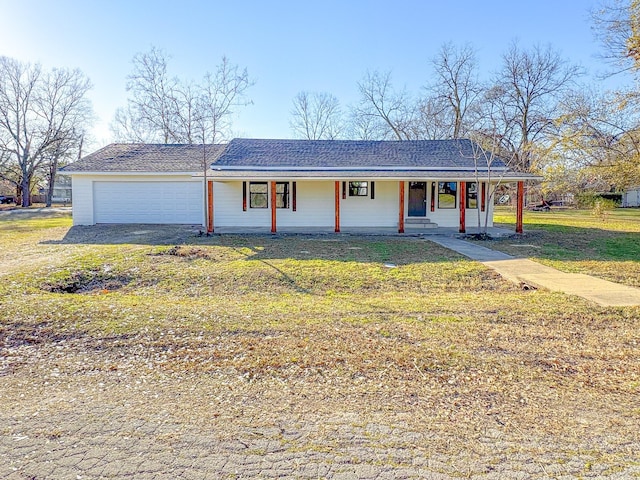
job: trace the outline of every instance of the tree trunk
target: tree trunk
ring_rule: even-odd
[[[22,207],[30,207],[31,203],[30,189],[31,177],[30,175],[23,175],[20,187],[22,195],[22,199],[21,204]]]
[[[57,173],[57,167],[58,161],[57,156],[50,161],[49,167],[49,178],[47,191],[46,198],[46,207],[51,207],[54,188],[55,182],[55,177]]]
[[[50,179],[47,190],[45,201],[45,206],[50,208],[52,204],[53,190],[54,183],[53,179]]]

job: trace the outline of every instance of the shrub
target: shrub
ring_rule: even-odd
[[[622,194],[616,193],[604,193],[584,192],[576,194],[576,200],[578,208],[589,209],[594,209],[597,202],[603,202],[606,209],[610,210],[620,205],[622,200]]]
[[[592,214],[605,222],[607,215],[609,211],[613,210],[618,206],[614,200],[601,198],[597,198],[594,202],[592,210]]]

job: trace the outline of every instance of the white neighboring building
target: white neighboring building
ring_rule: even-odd
[[[622,207],[640,207],[640,186],[635,186],[637,187],[632,187],[625,191],[622,195]]]

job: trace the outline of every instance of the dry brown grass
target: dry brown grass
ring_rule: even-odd
[[[117,235],[88,228],[90,242],[83,244],[76,231],[61,235],[54,227],[48,240],[39,235],[12,238],[3,248],[57,249],[61,259],[48,266],[38,262],[6,277],[0,288],[0,303],[4,318],[0,328],[0,381],[4,387],[0,399],[12,412],[26,415],[41,407],[45,396],[49,414],[71,408],[52,401],[73,390],[108,388],[113,402],[129,397],[133,414],[151,416],[160,408],[183,426],[212,429],[222,437],[236,437],[241,429],[309,418],[352,418],[409,432],[397,447],[421,450],[408,435],[415,431],[430,438],[429,451],[449,456],[453,475],[464,475],[469,455],[500,463],[500,458],[517,453],[528,459],[543,458],[552,463],[582,455],[590,466],[580,473],[573,466],[570,475],[583,474],[599,463],[600,473],[633,466],[638,458],[640,411],[640,310],[636,308],[600,308],[578,298],[540,291],[522,291],[480,265],[422,239],[339,236],[303,237],[230,236],[203,238],[183,229],[180,243],[175,229],[155,228],[153,242],[119,245]],[[327,439],[317,432],[289,448],[311,450],[325,448]],[[72,293],[52,293],[52,285],[63,286],[74,282],[89,285]],[[153,395],[153,405],[145,400],[145,395]],[[384,436],[370,441],[384,444]],[[133,231],[122,226],[124,237]]]

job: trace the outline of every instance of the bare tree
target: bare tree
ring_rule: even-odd
[[[487,205],[493,205],[496,193],[503,184],[504,175],[507,173],[507,169],[511,169],[517,160],[517,154],[512,150],[505,148],[504,137],[506,132],[499,130],[502,125],[499,115],[493,115],[494,106],[490,105],[485,112],[489,114],[488,122],[484,131],[476,131],[471,134],[472,145],[471,154],[474,164],[474,176],[477,200],[484,194]],[[479,234],[483,237],[487,237],[487,231],[490,208],[486,207],[484,213],[478,204],[477,213],[477,222]],[[481,186],[483,182],[487,185],[487,191],[483,192]]]
[[[592,13],[596,35],[604,47],[602,58],[615,68],[612,74],[633,70],[637,71],[640,67],[640,0],[608,0]]]
[[[246,69],[241,69],[224,57],[213,73],[207,72],[199,84],[168,75],[168,55],[154,47],[149,52],[137,54],[133,60],[133,73],[128,76],[127,89],[130,94],[126,106],[118,109],[111,127],[116,138],[126,141],[168,143],[218,142],[224,138],[230,129],[232,117],[236,107],[249,104],[245,96],[248,89],[253,83],[250,79]]]
[[[249,77],[247,69],[242,69],[238,66],[230,63],[228,57],[223,57],[216,69],[215,73],[206,73],[199,89],[200,93],[199,97],[197,117],[199,121],[200,129],[204,132],[203,142],[215,143],[225,138],[228,134],[231,127],[231,121],[236,107],[250,105],[251,101],[246,98],[247,91],[254,83]]]
[[[91,106],[85,96],[91,87],[90,81],[78,70],[56,69],[46,72],[38,65],[25,64],[7,57],[0,57],[0,146],[1,156],[10,168],[0,171],[0,176],[15,184],[22,198],[22,207],[31,205],[30,193],[32,181],[41,168],[46,167],[55,176],[58,161],[65,153],[77,148],[82,133],[91,119]]]
[[[612,188],[624,188],[640,183],[640,123],[637,110],[627,102],[621,100],[619,94],[596,92],[588,90],[576,92],[562,102],[563,113],[559,120],[560,128],[557,149],[561,152],[561,156],[570,167],[585,168],[592,171],[597,171],[600,177],[607,180]]]
[[[308,92],[304,91],[297,94],[293,101],[293,107],[291,114],[290,126],[295,136],[302,139],[317,140],[325,139],[332,140],[338,138],[342,132],[342,113],[338,99],[334,96],[325,92]]]
[[[126,109],[118,109],[116,113],[115,126],[116,133],[122,136],[127,140],[140,141],[144,140],[160,143],[166,143],[175,142],[177,138],[176,105],[176,92],[178,85],[178,78],[170,78],[167,71],[167,58],[165,53],[154,47],[148,52],[136,54],[132,60],[133,71],[127,78],[126,90],[130,93]]]
[[[346,118],[343,132],[343,136],[348,139],[357,140],[378,140],[385,139],[389,137],[388,129],[381,123],[377,117],[362,114],[358,107],[350,106],[348,110],[348,114]]]
[[[414,131],[413,137],[417,139],[426,139],[430,140],[447,139],[452,138],[452,128],[454,124],[448,102],[444,99],[433,96],[429,96],[421,99],[417,107],[417,111],[413,126]]]
[[[173,102],[172,114],[173,118],[172,122],[175,124],[174,141],[192,144],[198,141],[204,142],[205,135],[201,121],[201,117],[200,106],[202,102],[199,91],[200,87],[192,82],[183,82],[177,84],[169,99]]]
[[[451,126],[447,138],[462,138],[470,129],[470,115],[477,104],[483,89],[478,79],[476,53],[474,49],[469,45],[457,47],[451,43],[445,43],[441,48],[437,56],[432,61],[435,73],[435,82],[426,89],[435,97],[427,105],[437,103],[444,109],[435,111],[441,116],[444,112],[448,113]]]
[[[474,170],[475,184],[477,199],[480,199],[481,195],[486,195],[485,201],[488,206],[494,204],[496,194],[504,183],[504,177],[507,171],[507,169],[495,168],[503,165],[507,167],[515,160],[515,155],[507,158],[499,156],[499,152],[501,151],[499,138],[495,138],[488,142],[485,137],[485,148],[480,147],[477,143],[473,143],[473,158],[475,166]],[[477,213],[477,226],[481,236],[487,236],[488,223],[491,208],[487,207],[483,213],[479,204],[476,209]],[[483,183],[487,186],[486,194],[481,187]],[[461,201],[466,201],[466,199],[461,199]]]
[[[534,165],[534,146],[542,141],[549,130],[554,128],[554,120],[558,115],[558,105],[561,98],[568,92],[582,72],[581,68],[569,64],[554,50],[549,46],[545,48],[536,46],[529,50],[522,49],[515,42],[503,57],[503,64],[495,79],[495,85],[491,90],[492,101],[499,106],[499,113],[506,125],[498,129],[510,134],[509,140],[518,158],[517,167],[523,171],[529,171]]]
[[[368,72],[358,86],[360,93],[360,101],[353,111],[357,117],[367,117],[381,125],[377,129],[386,131],[383,139],[409,140],[414,137],[415,106],[406,90],[397,91],[393,88],[391,80],[391,73]]]

